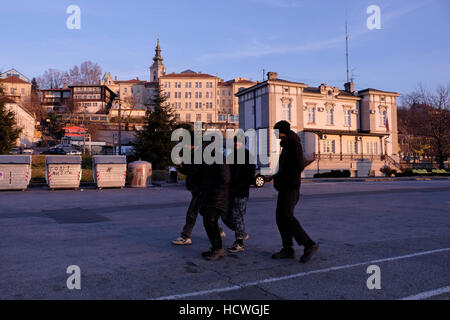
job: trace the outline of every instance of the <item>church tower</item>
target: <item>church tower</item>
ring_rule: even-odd
[[[166,71],[166,69],[163,63],[163,59],[161,55],[161,50],[159,42],[159,38],[158,36],[157,45],[155,49],[155,56],[153,57],[153,61],[154,61],[151,67],[150,68],[150,81],[153,82],[157,82],[161,76],[165,75]]]

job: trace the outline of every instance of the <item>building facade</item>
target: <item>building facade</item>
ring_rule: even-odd
[[[275,123],[281,120],[285,120],[291,123],[291,129],[300,135],[303,146],[304,155],[307,165],[303,173],[304,177],[312,177],[316,173],[322,173],[334,170],[349,170],[352,176],[378,176],[383,174],[379,170],[386,165],[393,167],[398,166],[397,107],[396,101],[399,93],[371,89],[367,89],[357,92],[353,90],[353,83],[345,83],[345,90],[323,84],[318,87],[310,87],[303,83],[287,81],[278,78],[276,73],[268,72],[268,80],[248,88],[240,90],[236,95],[239,100],[239,126],[243,129],[272,129]],[[270,166],[276,169],[280,149],[277,141],[276,146],[270,146],[275,151],[270,154]]]
[[[115,98],[115,93],[105,85],[75,85],[69,87],[71,91],[71,100],[74,105],[74,109],[79,113],[100,114],[104,114],[108,113],[111,108],[113,102]]]
[[[18,139],[15,145],[22,147],[31,147],[35,141],[35,132],[36,121],[34,115],[30,112],[20,103],[16,101],[9,98],[5,98],[4,105],[6,108],[6,110],[10,111],[14,114],[17,127],[22,130]]]
[[[23,80],[15,75],[11,75],[5,78],[0,78],[0,84],[3,88],[5,96],[17,102],[23,102],[21,103],[28,102],[31,98],[31,83]]]

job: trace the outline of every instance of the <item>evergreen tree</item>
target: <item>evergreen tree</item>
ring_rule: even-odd
[[[19,137],[22,130],[16,127],[15,114],[5,108],[5,99],[2,88],[0,86],[0,154],[8,154],[13,147],[16,146],[16,142]]]
[[[136,132],[136,139],[134,143],[135,153],[135,157],[152,163],[153,169],[164,169],[171,164],[171,152],[175,142],[171,141],[171,136],[173,131],[176,127],[175,119],[171,108],[166,102],[167,99],[161,89],[159,83],[155,94],[151,101],[152,109],[148,109],[145,117],[144,126],[142,130]]]

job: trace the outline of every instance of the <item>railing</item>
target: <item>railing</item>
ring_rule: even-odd
[[[316,160],[326,160],[347,161],[351,160],[356,161],[362,161],[366,160],[377,161],[384,161],[386,156],[382,155],[362,154],[345,154],[323,153],[313,153],[313,159]]]

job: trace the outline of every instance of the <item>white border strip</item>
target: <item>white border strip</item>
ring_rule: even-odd
[[[174,295],[155,298],[152,300],[172,300],[198,296],[216,293],[226,292],[238,290],[248,287],[263,284],[286,280],[303,277],[308,275],[340,270],[356,267],[368,264],[374,264],[378,263],[398,260],[411,258],[419,256],[443,252],[450,251],[450,247],[446,248],[438,249],[427,251],[419,252],[401,256],[387,258],[374,260],[358,263],[346,265],[327,268],[305,272],[279,277],[270,278],[256,281],[243,283],[228,287],[205,290],[194,292],[182,294],[178,294]]]
[[[448,287],[445,287],[420,293],[418,294],[402,298],[402,299],[399,300],[421,300],[444,294],[450,292],[450,286],[446,286]]]

